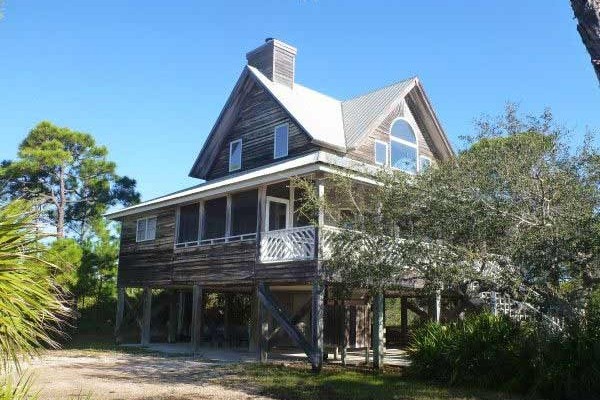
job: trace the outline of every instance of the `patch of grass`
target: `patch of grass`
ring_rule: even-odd
[[[260,394],[269,396],[284,400],[293,399],[306,400],[321,399],[338,400],[423,400],[442,399],[457,400],[461,399],[480,400],[495,400],[512,398],[506,394],[473,390],[449,388],[417,380],[404,376],[402,370],[397,369],[376,373],[363,369],[350,369],[327,365],[320,374],[313,374],[309,366],[298,364],[289,365],[273,364],[268,365],[250,364],[236,366],[235,373],[229,375],[227,383],[239,386],[254,386]]]

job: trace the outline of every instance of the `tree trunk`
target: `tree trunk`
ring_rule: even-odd
[[[60,239],[64,238],[64,227],[65,217],[66,199],[66,195],[64,167],[61,166],[59,169],[60,197],[58,204],[57,211],[57,238]]]
[[[578,22],[577,29],[587,50],[590,55],[592,64],[600,82],[600,0],[571,0],[571,5]]]

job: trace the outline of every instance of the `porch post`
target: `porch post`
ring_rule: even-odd
[[[403,344],[406,344],[408,341],[408,299],[406,296],[402,296],[404,297],[401,297],[401,335]]]
[[[193,287],[192,317],[191,342],[192,348],[195,353],[200,345],[202,340],[203,324],[203,289],[200,285],[196,284]]]
[[[124,314],[125,300],[125,287],[119,287],[117,297],[117,306],[115,322],[115,339],[117,344],[122,344],[122,332],[121,332]]]
[[[231,196],[229,193],[226,198],[226,215],[225,236],[227,237],[231,236],[232,212],[231,213],[232,206],[232,201]]]
[[[316,187],[318,198],[321,199],[324,197],[325,193],[324,178],[320,178],[316,180]],[[320,207],[318,214],[318,224],[319,226],[323,226],[325,222],[324,219],[324,210]]]
[[[323,335],[324,331],[323,327],[324,307],[324,285],[318,281],[314,281],[312,291],[312,303],[311,324],[312,340],[314,351],[312,366],[313,371],[317,372],[322,369],[323,359],[324,336]]]
[[[141,335],[141,345],[149,345],[150,341],[151,315],[152,289],[148,287],[144,287],[142,296],[143,306],[142,328]]]
[[[294,222],[295,202],[295,188],[291,182],[290,180],[289,191],[289,198],[288,217],[290,224],[290,225],[293,229],[294,226]]]
[[[169,316],[167,330],[168,328],[167,341],[169,343],[173,343],[176,341],[177,333],[177,293],[175,289],[171,289],[169,295]]]
[[[381,369],[384,363],[385,343],[384,309],[384,296],[383,292],[379,292],[374,296],[373,319],[373,367],[376,369]]]

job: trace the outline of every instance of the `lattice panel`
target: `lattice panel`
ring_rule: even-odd
[[[261,262],[290,261],[313,259],[315,256],[315,228],[311,226],[307,227],[303,227],[280,230],[266,232],[261,234],[260,258]]]

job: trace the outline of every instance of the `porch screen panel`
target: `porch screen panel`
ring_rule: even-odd
[[[232,206],[232,227],[231,229],[232,235],[239,235],[252,233],[256,233],[257,221],[257,213],[258,191],[256,190],[249,191],[238,193],[231,196]]]
[[[225,197],[215,199],[206,201],[204,205],[205,214],[204,227],[204,231],[201,239],[211,239],[224,237],[226,229],[226,217],[227,199]]]
[[[180,208],[178,227],[177,243],[182,243],[196,241],[198,240],[199,226],[199,204],[190,204]]]
[[[307,226],[311,224],[310,218],[306,215],[306,211],[303,207],[307,201],[307,193],[302,189],[296,186],[294,194],[294,205],[293,226],[298,227]]]

